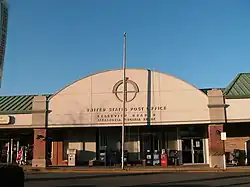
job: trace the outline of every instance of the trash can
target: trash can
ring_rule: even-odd
[[[175,166],[179,166],[180,164],[179,152],[176,150],[175,149],[174,156],[174,164]]]

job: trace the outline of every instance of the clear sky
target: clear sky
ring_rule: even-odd
[[[0,91],[0,95],[53,93],[75,80],[93,73],[104,70],[122,68],[122,55],[123,31],[127,31],[128,41],[128,49],[127,64],[129,68],[145,68],[168,73],[178,77],[200,88],[209,87],[226,87],[239,72],[250,72],[250,0],[244,0],[109,0],[9,0],[9,22],[6,55],[2,87]]]

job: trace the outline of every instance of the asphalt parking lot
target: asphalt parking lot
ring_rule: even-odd
[[[168,172],[164,173],[104,173],[106,174],[100,173],[54,173],[26,174],[25,187],[88,187],[103,186],[126,187],[155,186],[178,187],[182,186],[185,187],[240,187],[245,187],[250,186],[250,173],[246,172],[228,173],[230,172],[212,172],[208,173],[204,172],[201,173],[197,172],[193,173],[185,172]]]

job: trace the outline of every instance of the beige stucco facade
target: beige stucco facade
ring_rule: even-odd
[[[127,70],[128,80],[133,82],[127,86],[128,92],[128,99],[134,99],[126,103],[127,125],[144,125],[148,122],[147,118],[148,110],[147,108],[151,108],[150,113],[151,120],[150,121],[151,125],[192,124],[210,123],[210,119],[208,106],[208,98],[205,94],[193,86],[184,81],[170,75],[157,72],[138,69],[131,69]],[[116,96],[114,92],[115,86],[122,78],[122,70],[115,70],[98,73],[75,82],[54,95],[49,102],[49,110],[51,110],[48,117],[48,127],[55,127],[63,125],[76,126],[121,126],[122,102]],[[122,85],[119,85],[117,90],[122,92]],[[122,93],[116,94],[122,99]],[[137,93],[132,93],[136,90],[136,86],[138,89]]]
[[[32,114],[9,114],[7,115],[3,115],[5,116],[9,116],[11,122],[7,124],[0,125],[0,129],[7,129],[18,128],[16,129],[21,128],[31,128],[32,126]]]
[[[238,122],[250,122],[250,113],[247,109],[250,105],[250,99],[226,99],[225,101],[228,106],[226,113],[227,113],[227,122],[231,123]]]

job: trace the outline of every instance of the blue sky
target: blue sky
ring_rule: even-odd
[[[30,94],[53,93],[73,81],[90,74],[104,70],[122,68],[122,55],[123,31],[127,31],[128,41],[127,63],[129,68],[143,68],[161,71],[174,75],[200,88],[209,87],[225,87],[240,72],[250,72],[250,0],[244,0],[157,0],[41,0],[9,0],[10,7],[9,12],[9,21],[7,45],[2,86],[0,90],[0,95]]]

